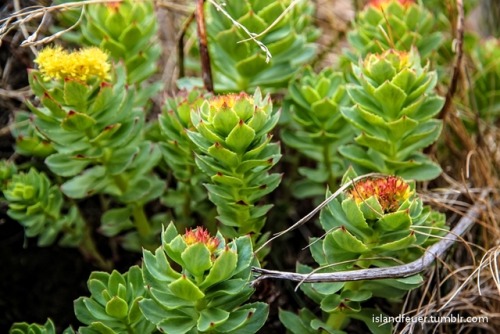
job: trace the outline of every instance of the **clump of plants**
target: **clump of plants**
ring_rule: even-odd
[[[315,272],[330,272],[352,270],[358,268],[389,267],[401,262],[405,263],[410,262],[421,256],[426,247],[437,241],[446,231],[445,216],[424,205],[416,193],[414,187],[401,178],[393,176],[381,176],[354,182],[348,191],[329,203],[321,213],[319,222],[325,233],[321,239],[311,239],[311,254],[320,267]],[[302,284],[301,288],[307,296],[320,305],[322,316],[318,318],[311,311],[304,309],[297,315],[287,311],[280,311],[280,318],[291,333],[313,333],[320,329],[332,334],[347,327],[351,319],[357,319],[365,323],[372,333],[392,333],[392,324],[375,324],[371,317],[380,314],[379,310],[364,306],[367,301],[374,297],[384,298],[394,302],[400,298],[408,291],[414,289],[422,284],[423,278],[419,275],[405,278],[364,281]],[[303,273],[313,272],[313,268],[298,263],[297,271]],[[351,170],[344,177],[345,182],[356,176]]]

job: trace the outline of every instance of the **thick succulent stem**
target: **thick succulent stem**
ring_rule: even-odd
[[[101,253],[99,252],[92,234],[92,232],[88,225],[85,225],[83,239],[80,245],[80,251],[87,257],[95,261],[96,266],[103,270],[107,271],[111,270],[113,265],[111,261],[105,260]]]

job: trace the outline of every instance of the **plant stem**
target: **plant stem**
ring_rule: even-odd
[[[214,92],[210,60],[208,49],[208,44],[204,13],[204,0],[197,0],[197,2],[195,14],[197,26],[197,31],[199,42],[200,57],[202,70],[202,76],[205,88],[210,92]]]
[[[327,325],[332,328],[336,330],[340,330],[341,329],[346,325],[345,322],[348,318],[344,313],[340,311],[341,312],[336,312],[330,313],[326,322]]]
[[[330,153],[331,147],[331,143],[327,142],[323,145],[323,161],[325,168],[326,168],[328,177],[327,178],[327,185],[330,190],[336,189],[337,185],[335,176],[333,174],[332,169],[333,171],[332,161]]]
[[[145,216],[144,207],[142,203],[135,203],[131,205],[132,207],[132,214],[134,223],[137,230],[141,239],[147,240],[151,233],[151,228],[148,220],[146,214]],[[126,191],[128,186],[127,181],[121,174],[119,175],[115,175],[114,179],[117,185],[122,192]]]
[[[79,247],[81,252],[85,256],[95,261],[97,266],[102,269],[108,271],[112,270],[112,262],[105,260],[98,250],[91,232],[91,229],[86,224],[84,228],[83,239]]]
[[[132,207],[132,213],[134,222],[137,230],[141,238],[147,238],[151,233],[151,228],[147,218],[145,214],[143,205],[141,204],[133,204]]]

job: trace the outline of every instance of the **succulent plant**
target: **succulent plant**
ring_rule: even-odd
[[[402,262],[410,262],[421,256],[427,246],[436,242],[446,231],[445,216],[423,205],[411,184],[398,177],[392,176],[385,176],[378,178],[369,178],[356,182],[347,193],[329,203],[321,212],[320,219],[321,226],[326,232],[324,239],[312,242],[311,251],[314,259],[320,266],[319,272],[327,272],[376,267],[389,267]],[[423,280],[417,275],[408,278],[367,281],[305,284],[301,286],[307,296],[320,305],[325,317],[318,319],[305,310],[298,315],[282,311],[280,316],[285,326],[294,333],[300,333],[291,326],[296,321],[311,329],[326,328],[328,333],[335,333],[346,326],[351,318],[365,322],[372,333],[391,333],[391,324],[382,325],[373,323],[372,316],[381,313],[375,309],[363,307],[362,303],[374,296],[389,299],[400,299],[406,292],[419,286]],[[299,264],[297,270],[303,273],[312,272],[312,268]],[[355,176],[352,169],[347,172],[344,182]]]
[[[195,161],[195,152],[200,153],[195,145],[189,138],[186,132],[195,130],[191,120],[192,109],[197,109],[208,96],[200,90],[182,91],[175,97],[168,98],[164,105],[162,113],[159,117],[159,124],[161,131],[160,146],[162,150],[164,160],[170,169],[175,179],[175,186],[168,189],[163,199],[164,204],[173,208],[176,214],[175,220],[178,225],[190,226],[193,219],[192,212],[203,213],[205,221],[209,220],[207,213],[211,209],[207,202],[206,190],[202,187],[202,183],[207,181],[207,176],[197,168]]]
[[[420,59],[416,50],[412,49],[409,53],[390,50],[378,55],[370,55],[357,66],[353,65],[353,72],[357,81],[346,87],[353,104],[351,108],[341,108],[342,114],[359,132],[354,144],[344,146],[340,148],[340,153],[359,167],[365,170],[398,175],[404,178],[420,180],[431,180],[441,173],[441,168],[421,151],[436,141],[440,134],[442,126],[442,121],[434,118],[442,108],[444,100],[432,92],[437,80],[436,73],[420,65]]]
[[[121,274],[115,270],[110,274],[105,272],[93,272],[88,281],[88,286],[91,296],[78,298],[74,303],[76,318],[88,327],[80,327],[78,332],[82,334],[111,333],[127,333],[146,334],[155,332],[155,326],[144,317],[139,307],[139,302],[148,296],[148,292],[145,288],[141,269],[137,266],[132,266],[127,273]]]
[[[40,69],[30,71],[29,76],[31,87],[41,102],[42,107],[35,107],[29,102],[28,106],[34,114],[33,123],[38,133],[51,143],[56,152],[46,158],[45,163],[52,172],[67,179],[60,189],[70,198],[83,198],[98,193],[111,195],[119,202],[127,205],[139,234],[142,239],[151,241],[151,229],[142,208],[144,204],[160,196],[164,189],[164,182],[150,172],[161,159],[159,146],[143,139],[143,128],[145,117],[143,111],[133,107],[134,89],[126,86],[124,70],[118,64],[110,74],[111,67],[107,60],[107,55],[96,48],[83,49],[77,52],[69,53],[57,47],[45,49],[38,56],[37,61]],[[105,229],[110,236],[130,228],[125,219],[123,224]]]
[[[205,101],[196,111],[191,113],[191,119],[196,131],[188,131],[188,135],[201,153],[196,158],[196,162],[199,168],[210,177],[211,182],[206,184],[209,194],[209,198],[217,207],[218,219],[222,224],[220,228],[223,235],[227,237],[234,237],[251,233],[258,235],[265,222],[265,215],[272,205],[257,206],[256,204],[262,197],[275,189],[281,181],[281,174],[269,174],[268,170],[276,164],[280,157],[280,149],[278,143],[271,143],[271,131],[278,121],[279,113],[273,113],[272,103],[269,96],[263,99],[258,89],[253,97],[246,94],[217,96]]]
[[[267,319],[268,305],[260,302],[241,305],[251,296],[253,290],[250,286],[251,274],[250,268],[259,264],[253,255],[251,239],[247,236],[238,238],[227,244],[220,234],[212,238],[202,226],[188,231],[180,236],[172,222],[162,233],[162,247],[158,248],[155,253],[144,251],[143,273],[151,295],[140,302],[141,309],[146,318],[155,324],[160,331],[167,334],[200,333],[256,333]],[[173,268],[180,267],[180,271]]]
[[[13,163],[7,160],[0,160],[0,191],[2,191],[6,188],[7,184],[12,177],[13,175],[17,173],[17,166]]]
[[[21,323],[16,323],[9,329],[9,334],[56,334],[56,329],[54,324],[51,319],[48,319],[45,324],[42,325],[34,323],[35,324],[29,324],[25,322]],[[69,327],[63,331],[62,334],[73,334],[75,333],[71,327]]]
[[[114,61],[123,62],[126,69],[127,83],[135,86],[136,93],[134,105],[143,107],[149,98],[158,92],[162,86],[160,82],[156,82],[151,85],[146,82],[158,69],[157,63],[162,51],[157,38],[158,25],[153,1],[124,0],[114,2],[85,4],[80,8],[72,8],[57,15],[59,26],[54,30],[60,30],[78,24],[77,28],[65,33],[62,37],[81,46],[96,46],[107,52]],[[71,0],[56,0],[56,4],[63,4]],[[81,19],[80,24],[76,23]]]
[[[147,79],[157,71],[157,62],[161,53],[161,49],[156,37],[158,25],[153,2],[144,1],[124,0],[126,1],[87,6],[85,19],[81,29],[83,35],[89,43],[108,51],[114,60],[123,60],[127,71],[127,83],[139,83]],[[150,86],[150,90],[157,91]]]
[[[349,97],[346,92],[343,74],[335,71],[331,68],[326,68],[317,75],[314,71],[309,67],[291,82],[289,87],[291,123],[282,133],[281,137],[285,144],[296,149],[303,155],[315,160],[317,164],[316,169],[303,167],[299,169],[299,173],[305,178],[294,185],[294,193],[298,198],[319,195],[324,195],[325,185],[335,190],[337,181],[345,170],[345,163],[338,151],[339,147],[352,141],[354,137],[354,133],[352,127],[343,117],[340,111],[341,107],[349,105]]]
[[[315,53],[315,47],[312,42],[317,36],[317,32],[311,24],[311,17],[313,13],[313,8],[309,1],[298,1],[291,10],[277,21],[280,16],[292,4],[291,0],[274,1],[270,0],[259,1],[255,0],[230,0],[225,2],[222,11],[211,2],[207,4],[208,8],[206,16],[208,43],[214,76],[215,91],[220,92],[253,92],[257,86],[267,92],[286,87],[290,78],[302,65],[310,61]],[[264,33],[256,38],[261,44],[251,40],[242,43],[238,42],[250,38],[240,27],[234,24],[226,15],[228,15],[252,33],[257,34]],[[266,56],[261,48],[262,43],[267,47],[272,55],[270,61],[266,63]]]
[[[36,130],[34,124],[30,120],[30,113],[25,111],[20,110],[15,113],[14,125],[11,130],[12,135],[16,141],[15,149],[16,153],[26,156],[31,156],[44,158],[56,152],[55,151],[51,143],[43,138]]]
[[[439,22],[432,13],[420,4],[413,0],[370,0],[364,10],[359,13],[354,23],[353,29],[348,35],[348,40],[353,50],[347,56],[355,63],[359,57],[363,58],[372,53],[381,53],[390,49],[402,51],[410,51],[413,46],[417,49],[423,60],[427,60],[432,52],[436,51],[442,43],[444,39],[441,32],[437,28]]]
[[[474,47],[471,51],[474,65],[474,73],[470,81],[472,85],[472,95],[473,101],[471,105],[476,108],[481,118],[490,123],[494,123],[500,117],[500,40],[492,38],[486,41],[474,43]]]
[[[25,229],[25,233],[27,237],[38,237],[38,246],[46,246],[52,244],[61,232],[63,236],[59,242],[61,245],[72,246],[76,246],[81,242],[83,234],[84,223],[76,207],[71,205],[68,210],[63,207],[64,203],[62,194],[57,186],[51,184],[49,180],[45,174],[39,172],[34,169],[30,169],[29,173],[22,173],[14,174],[7,183],[3,191],[3,194],[8,203],[9,207],[7,214],[13,219],[19,222]]]

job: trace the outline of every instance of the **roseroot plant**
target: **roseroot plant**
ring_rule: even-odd
[[[56,334],[56,328],[52,320],[48,319],[44,325],[33,323],[34,324],[29,324],[25,322],[21,323],[16,323],[9,329],[9,334]],[[75,334],[74,330],[70,327],[69,327],[63,331],[62,334]]]
[[[161,54],[161,49],[157,37],[158,25],[153,1],[122,0],[122,1],[87,4],[58,13],[57,17],[59,26],[52,29],[59,30],[74,26],[71,30],[61,36],[66,40],[72,42],[79,46],[96,46],[107,52],[114,61],[123,61],[127,74],[127,83],[135,86],[136,93],[135,97],[136,105],[143,106],[149,98],[158,92],[161,87],[159,81],[150,86],[147,81],[157,70],[157,62]],[[67,0],[58,0],[54,3],[63,4],[71,1]]]
[[[423,149],[436,141],[442,129],[442,121],[435,118],[445,101],[433,91],[437,80],[436,72],[421,66],[419,55],[414,48],[409,53],[400,51],[389,50],[379,55],[371,54],[357,65],[353,65],[353,71],[356,81],[346,86],[353,106],[341,109],[343,116],[359,131],[354,144],[345,145],[339,149],[340,153],[363,171],[372,171],[398,175],[404,178],[419,180],[430,180],[441,174],[441,168],[423,153]]]
[[[372,53],[381,53],[390,49],[401,51],[410,51],[412,47],[416,48],[421,56],[423,61],[427,61],[432,53],[438,49],[444,40],[442,33],[437,29],[438,23],[434,15],[421,4],[413,0],[370,0],[363,11],[359,13],[354,22],[353,28],[348,34],[347,38],[352,49],[346,54],[352,62],[357,62],[359,57],[363,58]]]
[[[154,252],[144,250],[143,272],[144,278],[149,290],[149,296],[139,302],[141,311],[148,320],[154,323],[161,332],[166,334],[227,333],[256,333],[265,322],[268,312],[268,305],[260,302],[241,305],[249,299],[254,290],[250,287],[251,276],[251,266],[259,266],[253,254],[252,242],[248,236],[240,237],[227,244],[219,232],[214,238],[201,226],[180,236],[172,223],[162,232],[162,246]]]
[[[64,246],[77,246],[81,244],[84,237],[85,224],[76,206],[74,205],[65,205],[63,196],[57,185],[52,185],[48,178],[44,173],[40,173],[33,168],[29,172],[25,173],[21,172],[17,174],[13,174],[4,186],[3,191],[3,195],[8,204],[8,208],[7,212],[8,216],[20,223],[24,228],[26,237],[38,237],[38,246],[46,246],[51,244],[61,235],[62,235],[58,243]]]
[[[17,166],[13,163],[7,160],[0,160],[0,191],[2,191],[6,188],[7,184],[12,177],[13,175],[17,173]]]
[[[148,297],[148,291],[145,287],[141,268],[137,266],[133,266],[124,275],[115,270],[111,274],[104,272],[93,272],[88,281],[88,287],[91,294],[90,297],[80,297],[74,302],[75,314],[78,320],[87,326],[78,328],[78,333],[84,334],[111,333],[147,334],[155,332],[155,325],[145,318],[140,309],[139,304],[144,298]]]
[[[290,112],[292,120],[282,132],[281,137],[285,144],[296,149],[303,155],[317,162],[316,168],[301,167],[298,171],[305,178],[294,185],[294,195],[300,198],[324,195],[326,185],[331,189],[335,189],[338,181],[346,169],[345,162],[338,152],[339,147],[352,141],[355,136],[352,127],[342,116],[339,108],[349,106],[349,97],[346,92],[343,74],[330,68],[326,68],[317,74],[309,67],[289,84]]]
[[[315,47],[312,42],[317,38],[318,32],[311,23],[314,9],[309,1],[296,1],[286,15],[282,15],[293,2],[289,0],[280,1],[266,0],[261,1],[253,0],[243,1],[237,0],[230,0],[221,5],[217,6],[211,1],[207,3],[206,20],[210,55],[214,77],[215,92],[245,92],[252,93],[258,86],[265,92],[273,92],[281,88],[286,88],[290,79],[300,66],[310,61],[315,56]],[[258,34],[253,38],[259,42],[250,39],[244,29],[253,34]],[[270,58],[263,49],[265,45],[273,58]]]
[[[145,243],[150,241],[151,229],[143,210],[144,204],[158,197],[163,193],[164,182],[150,172],[162,157],[159,146],[143,139],[144,111],[134,107],[134,88],[127,87],[125,73],[121,66],[112,67],[107,61],[107,55],[97,47],[89,48],[70,53],[59,47],[55,47],[42,50],[36,60],[40,70],[31,70],[29,74],[30,86],[41,102],[41,106],[37,107],[28,102],[28,106],[34,115],[31,119],[38,133],[51,143],[56,152],[45,159],[45,163],[52,172],[67,179],[61,187],[66,196],[77,199],[84,198],[98,193],[111,195],[117,201],[127,206],[126,211],[132,218],[133,224],[121,216],[119,220],[106,219],[104,231],[111,236],[135,226],[140,238]],[[136,248],[140,249],[140,242],[135,242]]]
[[[195,152],[200,153],[196,145],[189,138],[186,132],[195,130],[191,120],[192,109],[197,109],[208,95],[201,90],[194,90],[188,91],[181,91],[175,96],[166,100],[161,114],[158,118],[161,134],[160,146],[163,154],[164,161],[168,166],[175,179],[174,187],[169,187],[162,199],[164,204],[174,210],[176,226],[190,226],[194,220],[193,214],[197,212],[203,215],[205,223],[210,220],[207,214],[210,210],[211,204],[207,204],[207,193],[202,184],[208,180],[207,176],[195,165]]]
[[[53,145],[37,132],[30,120],[30,113],[25,111],[20,110],[15,113],[14,125],[11,130],[11,135],[16,139],[15,149],[16,153],[25,156],[45,158],[55,152]]]
[[[162,87],[159,82],[152,85],[145,83],[157,70],[157,63],[161,54],[161,48],[157,38],[158,24],[153,1],[126,0],[99,4],[92,4],[85,7],[83,21],[80,27],[81,32],[84,37],[83,45],[97,46],[108,52],[114,61],[123,61],[126,69],[127,83],[136,85],[136,105],[141,106]]]
[[[413,185],[396,176],[384,176],[365,179],[354,183],[347,192],[331,202],[321,212],[320,223],[325,232],[324,239],[312,239],[311,250],[312,256],[319,265],[317,272],[331,272],[349,270],[360,268],[387,267],[410,262],[421,256],[427,247],[439,240],[440,236],[446,233],[445,216],[423,205],[422,201],[415,192]],[[347,326],[352,318],[364,322],[373,333],[391,333],[391,324],[382,325],[373,322],[373,316],[380,314],[380,310],[363,307],[363,302],[373,297],[385,298],[391,301],[398,300],[408,291],[419,286],[423,281],[419,274],[408,278],[349,282],[304,284],[301,286],[306,295],[319,304],[323,313],[319,319],[304,309],[298,316],[286,311],[281,312],[280,317],[285,326],[293,333],[312,333],[320,328],[329,333],[336,333]],[[304,273],[312,272],[312,268],[299,264],[298,271]],[[349,169],[344,181],[354,174]],[[310,328],[302,332],[299,328]]]
[[[198,166],[210,179],[210,183],[205,184],[209,194],[209,199],[216,205],[220,224],[220,231],[226,237],[234,237],[251,233],[258,236],[266,220],[266,214],[273,205],[258,205],[258,201],[265,195],[271,192],[279,185],[282,176],[276,173],[270,174],[269,169],[273,167],[281,157],[279,144],[271,142],[272,137],[271,132],[278,121],[279,113],[274,111],[269,95],[263,99],[258,89],[252,97],[244,93],[238,94],[217,96],[205,101],[199,108],[191,113],[191,119],[196,131],[188,131],[188,135],[201,153],[196,156],[196,162]]]
[[[479,113],[480,119],[493,124],[497,121],[500,115],[500,40],[492,38],[485,41],[478,41],[473,44],[473,48],[470,52],[474,67],[474,71],[470,83],[472,85],[470,97],[472,99],[471,104],[472,108]]]

